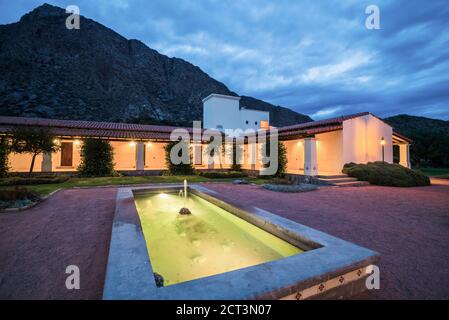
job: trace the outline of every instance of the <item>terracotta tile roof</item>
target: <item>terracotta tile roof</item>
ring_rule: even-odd
[[[54,135],[63,136],[100,137],[120,139],[154,139],[169,140],[171,131],[180,127],[169,126],[149,125],[92,121],[64,120],[36,118],[12,117],[0,116],[0,132],[7,132],[18,126],[45,127],[50,127]],[[191,132],[193,128],[182,128]]]
[[[0,116],[0,132],[7,133],[17,126],[34,126],[50,127],[54,135],[63,136],[101,137],[117,139],[156,140],[170,140],[170,132],[181,127],[120,123],[73,120],[63,120],[36,118],[14,117]],[[330,119],[309,122],[296,125],[288,126],[277,128],[280,139],[293,139],[293,137],[302,137],[315,134],[333,131],[342,129],[343,121],[371,114],[368,112],[364,112]],[[394,131],[394,135],[408,142],[412,141],[408,138]],[[192,128],[184,127],[188,132],[192,133]]]
[[[371,114],[368,112],[363,112],[361,113],[353,114],[334,118],[315,121],[314,121],[303,123],[296,125],[287,126],[279,128],[278,129],[281,134],[281,132],[301,130],[318,127],[324,126],[337,125],[342,125],[343,121],[349,120],[355,118],[368,115]]]

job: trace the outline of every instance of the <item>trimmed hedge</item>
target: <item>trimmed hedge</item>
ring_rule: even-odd
[[[231,178],[240,178],[247,177],[249,176],[245,173],[240,171],[206,171],[202,172],[199,172],[199,175],[208,178],[214,179]]]
[[[392,164],[380,162],[373,162],[366,164],[361,164],[349,163],[345,165],[342,172],[361,181],[368,181],[370,184],[384,186],[401,187],[430,186],[430,178],[418,171],[412,170],[397,164]]]
[[[17,177],[11,177],[3,179],[0,179],[0,186],[19,185],[27,185],[48,184],[62,183],[69,180],[69,176],[56,176],[28,177],[30,178],[24,177],[19,177],[15,176]]]

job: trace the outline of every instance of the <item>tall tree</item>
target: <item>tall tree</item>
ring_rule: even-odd
[[[32,155],[32,158],[29,171],[29,177],[32,174],[35,162],[36,157],[41,154],[46,153],[52,153],[58,151],[60,147],[55,141],[55,137],[48,128],[38,127],[20,127],[13,130],[12,134],[11,151],[20,154],[24,153],[28,153]]]
[[[9,138],[5,136],[1,136],[3,137],[0,137],[0,178],[6,177],[8,174],[9,169],[8,156],[10,151],[10,147]]]
[[[114,168],[113,155],[114,157],[113,149],[109,141],[100,139],[92,138],[87,138],[83,140],[80,152],[81,162],[77,170],[81,176],[113,176],[115,173]]]

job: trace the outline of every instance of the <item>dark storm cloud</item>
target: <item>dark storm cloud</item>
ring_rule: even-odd
[[[449,119],[449,2],[444,0],[420,1],[362,1],[358,0],[338,1],[253,1],[248,0],[232,1],[194,1],[168,0],[160,1],[130,0],[64,1],[47,1],[62,7],[72,4],[79,5],[82,14],[98,21],[128,38],[135,38],[166,55],[180,57],[197,65],[213,77],[225,83],[232,90],[241,94],[250,95],[320,118],[369,110],[383,117],[403,113]],[[40,1],[16,1],[0,0],[0,23],[10,23],[18,20],[22,14],[43,3]],[[381,30],[366,30],[365,25],[365,8],[372,4],[379,5],[381,17]]]

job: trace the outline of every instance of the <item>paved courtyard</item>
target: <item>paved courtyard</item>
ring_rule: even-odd
[[[283,194],[264,190],[260,186],[207,183],[203,185],[218,192],[218,197],[231,202],[257,206],[311,227],[377,251],[381,254],[381,290],[362,295],[356,298],[412,299],[423,298],[449,299],[449,185],[437,185],[428,187],[405,189],[381,187],[325,188],[318,191],[300,194]],[[25,212],[0,214],[0,299],[100,299],[102,294],[116,193],[116,188],[98,188],[94,189],[77,189],[60,191],[45,202]],[[65,287],[65,268],[69,265],[79,265],[81,272],[81,290],[68,291]]]
[[[238,186],[226,184],[209,184],[208,187],[218,192],[217,197],[232,202],[249,204],[275,213],[308,226],[374,250],[381,254],[380,270],[381,274],[381,289],[357,298],[404,299],[449,299],[449,185],[436,185],[429,187],[407,188],[395,188],[371,186],[366,187],[324,188],[318,191],[293,195],[266,191],[258,186]]]

